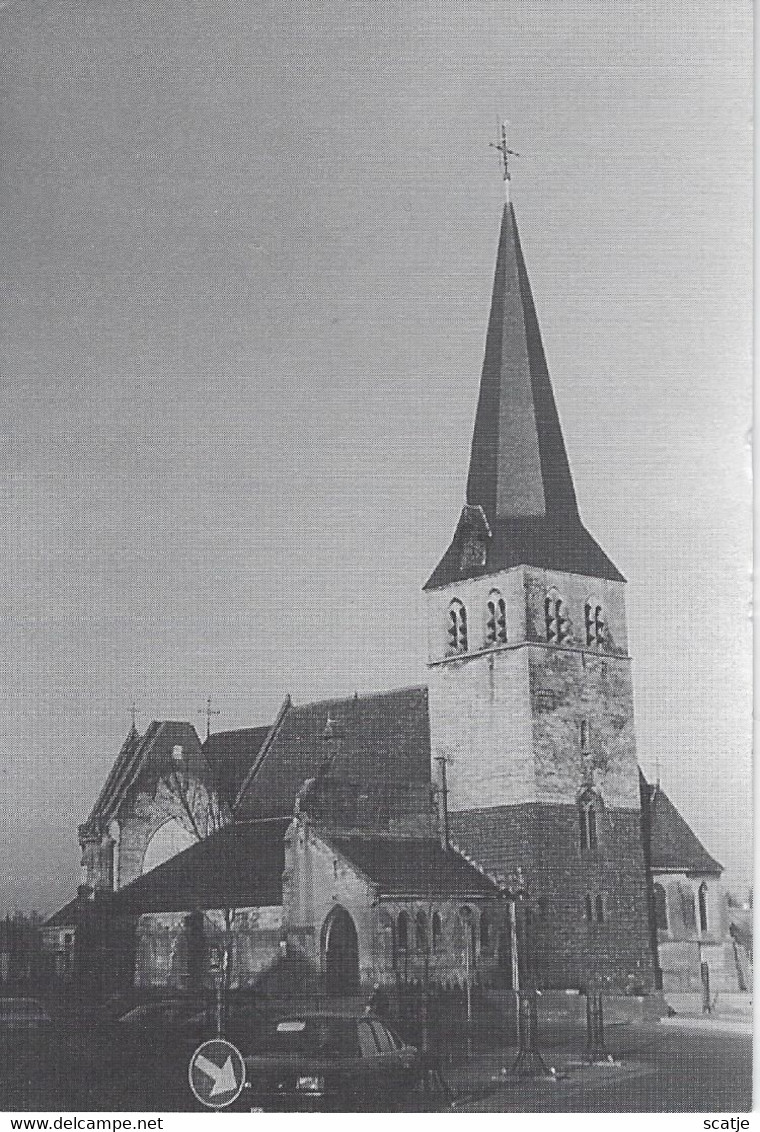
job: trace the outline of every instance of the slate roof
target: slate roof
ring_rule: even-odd
[[[597,578],[625,581],[625,577],[614,565],[583,525],[578,515],[552,518],[498,519],[491,529],[491,536],[485,539],[485,563],[477,564],[467,552],[467,534],[460,523],[450,545],[425,585],[424,590],[438,588],[463,579],[483,576],[519,565],[533,566]]]
[[[210,735],[203,744],[203,751],[209,766],[213,782],[223,802],[230,804],[234,801],[245,777],[253,765],[262,745],[270,730],[270,724],[258,727],[222,732]]]
[[[438,839],[403,838],[392,836],[354,834],[350,835],[326,834],[319,833],[325,841],[353,864],[372,881],[377,883],[382,894],[391,895],[486,896],[498,895],[499,888],[452,848],[444,850]]]
[[[284,837],[290,819],[233,824],[195,844],[118,891],[112,897],[110,906],[114,914],[134,915],[153,912],[240,907],[278,906],[282,904],[282,876],[284,869]]]
[[[479,397],[474,428],[466,496],[467,504],[451,545],[424,588],[428,589],[522,564],[617,580],[625,579],[583,526],[578,510],[572,478],[513,209],[507,203],[502,218]],[[468,553],[467,511],[480,508],[491,531],[477,553]]]
[[[430,742],[427,688],[415,687],[390,692],[339,700],[328,700],[295,707],[286,703],[279,722],[242,792],[235,813],[241,820],[292,814],[295,798],[306,779],[317,775],[329,754],[334,754],[333,772],[344,780],[367,784],[428,783],[430,774]],[[328,717],[335,722],[337,740],[327,743],[324,734]]]
[[[721,875],[723,868],[707,851],[671,801],[661,788],[649,785],[642,779],[642,803],[646,808],[645,831],[648,827],[648,859],[650,868],[655,871],[662,871]]]
[[[467,486],[467,503],[481,505],[490,524],[500,517],[532,516],[577,511],[575,493],[543,348],[542,341],[512,205],[506,203],[502,217],[484,359]]]
[[[65,927],[76,925],[78,917],[77,915],[79,902],[77,896],[50,916],[42,925],[43,928]]]

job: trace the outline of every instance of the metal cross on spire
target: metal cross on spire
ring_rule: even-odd
[[[206,739],[209,739],[211,732],[211,717],[220,715],[220,710],[213,710],[211,706],[212,702],[212,698],[210,695],[207,699],[204,707],[198,710],[198,714],[204,715],[206,719]]]
[[[136,731],[136,721],[137,709],[136,704],[133,699],[128,710],[131,717],[132,725],[132,729]]]
[[[490,147],[496,149],[501,155],[503,175],[503,180],[505,184],[505,191],[508,195],[511,176],[509,168],[509,158],[513,156],[521,156],[518,152],[509,148],[508,143],[507,136],[509,121],[502,121],[498,130],[499,139],[496,143],[490,142]]]

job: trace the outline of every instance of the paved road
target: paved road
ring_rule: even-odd
[[[752,1045],[751,1036],[708,1031],[670,1028],[653,1025],[613,1028],[608,1034],[608,1048],[621,1062],[620,1069],[593,1070],[579,1067],[563,1082],[515,1080],[493,1086],[488,1094],[459,1106],[463,1112],[716,1112],[743,1113],[751,1110]],[[548,1062],[562,1063],[573,1059],[567,1041],[546,1050]]]
[[[568,1080],[559,1082],[512,1079],[493,1083],[501,1065],[511,1065],[514,1052],[475,1054],[469,1062],[461,1057],[444,1072],[461,1099],[456,1109],[465,1112],[683,1112],[692,1111],[742,1113],[751,1109],[751,1037],[702,1029],[692,1030],[654,1025],[608,1027],[608,1049],[621,1060],[621,1068],[589,1069],[573,1051],[582,1049],[582,1033],[567,1031],[543,1042],[547,1063],[561,1066],[575,1061]],[[191,1111],[196,1107],[188,1090],[184,1068],[157,1074],[150,1050],[141,1066],[85,1052],[73,1042],[56,1044],[57,1056],[14,1057],[0,1064],[0,1109],[7,1111]],[[420,1098],[410,1101],[408,1111],[427,1106]],[[432,1106],[442,1112],[445,1106],[442,1101]]]

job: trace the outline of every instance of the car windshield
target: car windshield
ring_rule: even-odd
[[[308,1017],[306,1018],[282,1020],[274,1025],[263,1039],[260,1046],[261,1052],[272,1052],[294,1054],[321,1055],[339,1057],[358,1057],[358,1049],[356,1023],[354,1019],[326,1017]]]

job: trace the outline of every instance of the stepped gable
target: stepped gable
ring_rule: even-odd
[[[287,701],[257,763],[245,784],[236,803],[236,815],[241,820],[292,814],[296,796],[307,779],[318,777],[332,757],[331,771],[344,781],[372,785],[383,783],[430,783],[430,745],[427,688],[413,687],[400,690],[337,700],[327,700],[296,707]],[[328,718],[333,721],[333,739],[325,741],[325,731]]]

